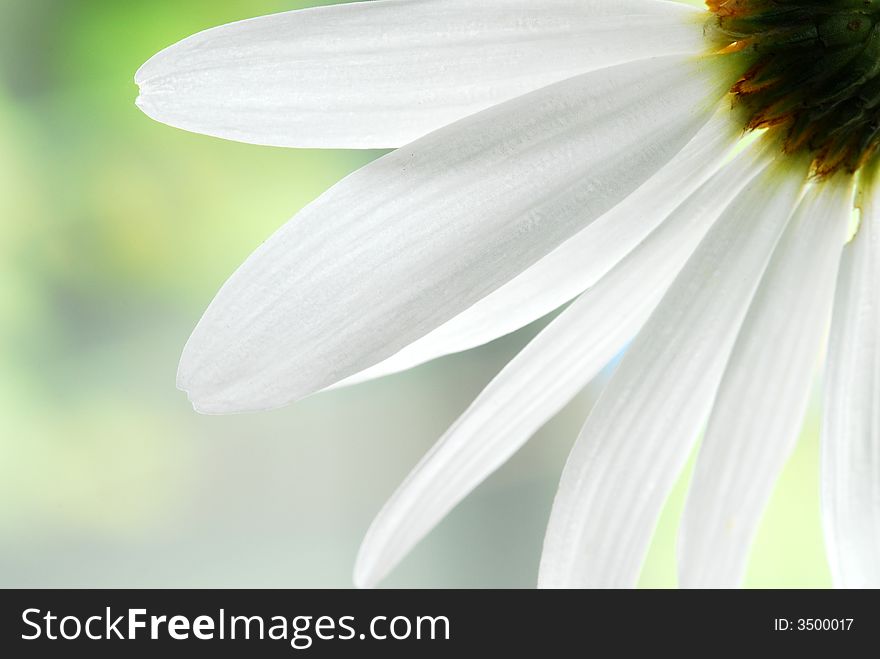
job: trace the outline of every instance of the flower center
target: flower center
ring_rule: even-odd
[[[713,36],[719,40],[724,52],[747,58],[748,68],[732,88],[737,104],[745,113],[748,129],[768,128],[779,133],[786,153],[805,153],[812,156],[815,174],[828,176],[842,169],[855,173],[874,155],[880,142],[880,0],[707,0],[708,7],[716,14]]]

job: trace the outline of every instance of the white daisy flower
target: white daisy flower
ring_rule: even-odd
[[[138,71],[139,106],[150,116],[175,127],[235,140],[288,147],[399,148],[339,182],[268,239],[224,284],[190,338],[180,363],[179,384],[201,413],[228,413],[276,408],[326,388],[371,379],[488,342],[575,300],[505,368],[421,461],[376,518],[360,550],[354,577],[359,585],[377,584],[431,528],[623,350],[627,350],[570,453],[549,522],[539,576],[539,586],[634,587],[663,503],[705,426],[679,540],[682,586],[738,586],[750,545],[771,489],[797,438],[829,325],[823,453],[823,513],[834,582],[839,586],[880,586],[880,222],[875,155],[880,133],[880,2],[873,0],[711,0],[706,10],[659,0],[378,0],[271,15],[203,31],[157,54]]]

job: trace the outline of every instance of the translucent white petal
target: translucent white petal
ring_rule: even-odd
[[[826,543],[834,585],[846,588],[880,588],[880,204],[871,190],[864,200],[861,228],[845,250],[836,292],[825,385],[825,414],[822,441],[822,506]]]
[[[221,289],[192,334],[181,359],[178,382],[201,412],[218,413],[275,408],[334,383],[386,358],[443,323],[524,270],[628,195],[677,153],[708,119],[728,83],[712,62],[672,56],[605,69],[551,85],[453,124],[379,159],[350,176],[313,202],[257,249]]]
[[[733,197],[755,173],[755,154],[747,152],[701,187],[631,253],[541,332],[490,384],[414,469],[376,518],[363,542],[355,570],[355,582],[362,586],[371,586],[380,581],[429,530],[474,488],[503,463],[605,366],[637,332],[697,243]]]
[[[556,309],[590,287],[647,235],[675,208],[715,172],[741,134],[741,124],[731,120],[730,107],[722,107],[677,156],[624,200],[529,268],[460,314],[386,360],[337,384],[343,387],[405,370],[439,357],[479,346],[518,329]]]
[[[700,52],[705,48],[701,23],[706,13],[677,3],[648,0],[470,0],[379,0],[285,12],[234,23],[198,33],[156,54],[136,73],[141,110],[155,119],[186,130],[257,144],[305,147],[380,148],[400,146],[456,120],[538,88],[592,70],[647,57]]]
[[[852,209],[852,190],[848,174],[845,182],[836,180],[815,186],[805,196],[777,246],[737,338],[716,397],[699,454],[680,531],[679,558],[680,584],[684,587],[737,587],[744,574],[749,548],[778,475],[795,446],[812,387],[812,378],[829,322],[837,271]]]
[[[661,507],[688,455],[709,407],[737,332],[775,244],[797,200],[806,170],[798,177],[775,166],[752,181],[716,222],[629,348],[586,423],[570,455],[561,480],[546,535],[539,578],[541,587],[634,587]]]

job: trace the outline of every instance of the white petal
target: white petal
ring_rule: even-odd
[[[312,203],[265,242],[224,285],[192,334],[182,356],[178,382],[201,412],[220,413],[277,407],[332,384],[386,358],[443,323],[524,270],[625,197],[673,157],[711,116],[713,107],[728,85],[712,63],[673,56],[623,65],[573,78],[518,98],[440,130],[357,171]]]
[[[826,543],[834,585],[846,588],[880,588],[880,207],[875,196],[869,193],[864,201],[861,226],[855,238],[845,249],[836,295],[827,365],[825,392],[825,415],[822,442],[822,506]]]
[[[705,418],[738,329],[774,246],[800,194],[801,181],[773,166],[747,186],[709,232],[635,340],[590,415],[568,459],[553,508],[545,540],[539,579],[541,587],[634,587],[661,507],[688,455],[699,428]]]
[[[680,532],[679,561],[680,584],[684,587],[737,587],[742,580],[752,539],[777,478],[796,443],[809,398],[813,375],[829,322],[837,270],[852,209],[852,186],[836,180],[815,186],[807,194],[779,242],[737,338],[715,400],[699,454]]]
[[[141,89],[137,105],[152,118],[186,130],[257,144],[305,147],[378,148],[400,146],[456,120],[538,88],[592,70],[647,57],[703,52],[702,24],[706,13],[677,3],[646,0],[444,0],[381,0],[299,10],[246,20],[201,32],[158,53],[138,70],[135,80]]]
[[[689,198],[638,247],[560,315],[506,366],[415,468],[375,519],[362,545],[355,571],[355,582],[363,587],[377,584],[405,554],[465,496],[511,456],[532,434],[560,409],[614,357],[638,331],[690,253],[723,209],[754,173],[754,154],[748,153],[716,175]]]
[[[673,210],[718,169],[719,165],[741,134],[741,125],[731,120],[729,108],[723,106],[678,155],[627,198],[526,270],[460,314],[386,360],[335,385],[346,386],[405,370],[439,357],[479,346],[518,329],[558,308],[594,284],[617,263]]]

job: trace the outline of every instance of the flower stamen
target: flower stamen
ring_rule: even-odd
[[[747,129],[771,129],[779,132],[785,153],[808,153],[812,156],[814,173],[819,176],[829,176],[840,170],[856,172],[875,154],[880,143],[880,0],[707,0],[707,6],[715,13],[714,38],[719,41],[719,51],[747,58],[749,66],[731,88],[736,104],[745,111]]]

